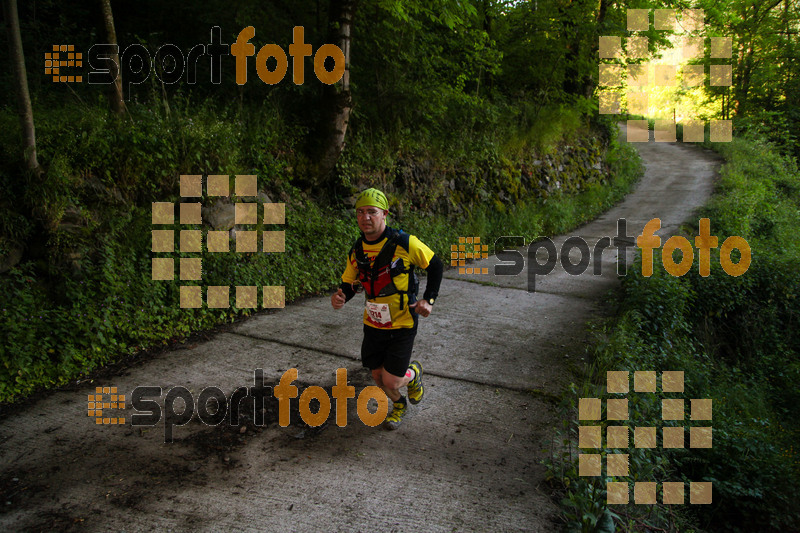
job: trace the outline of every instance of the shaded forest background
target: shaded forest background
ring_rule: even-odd
[[[797,177],[800,82],[799,3],[791,0],[722,0],[713,2],[433,0],[180,2],[85,0],[71,2],[2,0],[9,53],[0,56],[0,186],[0,402],[12,402],[86,376],[106,364],[249,314],[255,309],[179,309],[179,283],[151,280],[151,203],[157,201],[179,202],[180,174],[256,174],[261,200],[286,203],[285,254],[203,253],[203,285],[285,285],[287,301],[328,290],[342,273],[342,255],[357,234],[351,210],[354,193],[370,185],[387,190],[395,225],[412,229],[445,258],[458,235],[537,237],[567,231],[621,199],[641,171],[634,150],[616,141],[616,116],[598,115],[598,37],[626,35],[627,9],[705,9],[705,36],[731,36],[733,58],[699,63],[733,63],[731,87],[704,87],[697,98],[698,119],[732,118],[735,142],[723,146],[704,143],[727,158],[715,199],[706,211],[721,242],[729,235],[743,235],[753,248],[753,266],[745,277],[641,278],[634,268],[626,279],[619,320],[608,326],[580,395],[597,395],[605,370],[686,368],[687,394],[715,398],[714,449],[631,453],[631,467],[663,479],[714,480],[713,506],[607,508],[601,479],[579,478],[574,455],[561,456],[552,469],[570,529],[592,531],[623,529],[789,531],[800,519],[794,495],[800,486],[800,459],[793,445],[800,433],[796,382],[800,379],[798,312],[800,243],[793,229],[800,223],[800,188]],[[273,42],[288,52],[294,26],[302,26],[314,52],[324,43],[340,44],[349,58],[344,80],[327,86],[314,77],[311,57],[305,60],[305,84],[293,84],[291,67],[282,82],[268,86],[257,77],[254,56],[248,59],[248,83],[236,84],[233,56],[222,56],[220,83],[212,83],[210,59],[198,60],[195,83],[171,78],[172,61],[156,55],[162,45],[174,45],[186,57],[195,45],[211,43],[212,27],[219,27],[220,42],[231,45],[246,26],[255,27],[254,51]],[[84,54],[83,83],[55,83],[44,71],[45,56],[55,44],[71,45]],[[120,84],[89,85],[87,55],[92,46],[116,41],[120,49]],[[126,62],[133,50],[157,59],[146,79]],[[653,57],[669,45],[669,33],[652,29],[645,34]],[[641,402],[639,425],[660,425],[658,406]],[[574,405],[568,404],[566,438],[576,436]],[[13,18],[18,17],[21,57],[16,51]],[[679,83],[676,95],[690,91]]]

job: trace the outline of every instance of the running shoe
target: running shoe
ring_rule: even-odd
[[[422,376],[423,372],[421,363],[414,361],[408,366],[415,371],[415,378],[409,382],[407,386],[408,388],[408,399],[413,404],[419,403],[423,397],[424,393],[424,388],[422,384]]]
[[[400,425],[407,409],[406,399],[401,396],[400,401],[394,402],[393,405],[393,409],[388,415],[383,424],[386,429],[393,430],[397,429]]]

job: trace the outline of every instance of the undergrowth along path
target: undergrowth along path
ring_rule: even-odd
[[[206,342],[185,346],[79,390],[62,390],[32,402],[0,421],[0,525],[11,530],[101,531],[110,529],[141,530],[253,531],[274,530],[406,530],[422,528],[429,531],[478,530],[552,531],[557,528],[557,506],[551,501],[540,461],[557,420],[553,400],[570,380],[570,366],[584,355],[586,322],[606,312],[601,297],[617,284],[615,247],[604,251],[601,275],[569,276],[558,264],[551,274],[536,278],[536,292],[528,293],[527,271],[511,277],[447,274],[432,316],[421,321],[414,357],[424,362],[426,395],[395,433],[367,427],[356,416],[355,402],[349,402],[347,427],[340,428],[331,422],[322,432],[296,426],[208,427],[196,421],[174,428],[175,441],[165,445],[163,423],[150,428],[95,425],[87,415],[87,397],[98,386],[114,386],[125,395],[140,385],[163,387],[163,398],[170,387],[184,386],[196,396],[204,387],[215,386],[229,394],[238,387],[253,385],[253,369],[263,368],[266,384],[276,384],[287,369],[297,367],[302,384],[333,386],[336,368],[345,367],[357,393],[371,381],[357,361],[361,340],[361,308],[357,299],[338,312],[331,309],[328,297],[304,300],[278,312],[261,313]],[[627,218],[629,235],[636,237],[647,220],[660,217],[662,242],[710,196],[718,158],[695,147],[653,142],[637,146],[647,167],[642,181],[620,205],[568,235],[584,237],[591,249],[600,237],[615,237],[618,219]],[[493,257],[471,266],[493,269],[498,259]],[[557,251],[569,236],[554,237]],[[628,264],[632,264],[633,246],[628,251]]]

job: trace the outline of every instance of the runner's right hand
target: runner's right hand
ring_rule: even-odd
[[[338,291],[331,296],[331,304],[334,309],[338,309],[342,308],[345,303],[346,298],[341,288],[339,288]]]

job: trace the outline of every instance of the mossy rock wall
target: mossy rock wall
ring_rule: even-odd
[[[501,156],[488,157],[473,167],[441,166],[429,159],[399,158],[391,170],[373,174],[360,181],[352,191],[355,197],[359,190],[370,187],[380,187],[388,196],[391,210],[401,216],[408,210],[457,218],[479,205],[493,204],[501,211],[522,201],[547,197],[556,193],[574,194],[583,190],[591,183],[606,184],[610,170],[604,159],[609,145],[599,137],[592,136],[559,145],[546,154],[531,153],[524,159],[513,161]]]

